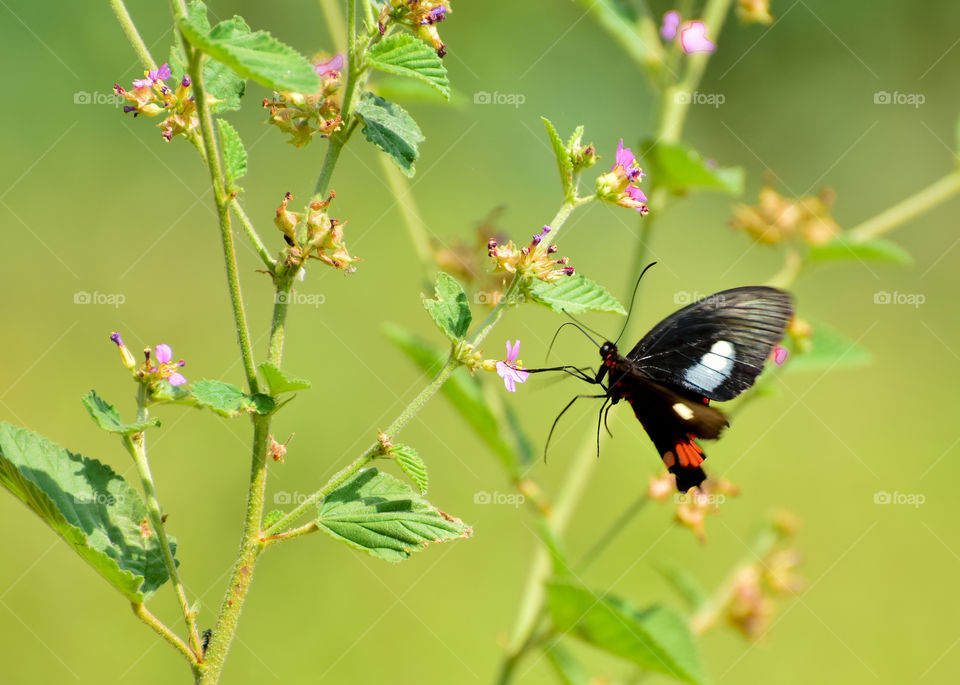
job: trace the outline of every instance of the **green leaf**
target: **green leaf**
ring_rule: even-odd
[[[241,100],[245,93],[246,82],[227,66],[214,60],[206,60],[203,65],[204,83],[208,94],[217,100],[210,105],[211,112],[216,113],[241,109]],[[186,71],[186,61],[180,48],[176,45],[171,47],[168,63],[171,70],[171,79],[173,84],[179,84]]]
[[[362,130],[366,138],[384,151],[407,176],[412,177],[415,173],[414,164],[419,157],[418,145],[425,139],[418,125],[408,113],[401,107],[369,92],[365,92],[356,108],[356,113],[363,119],[364,125]]]
[[[564,685],[590,685],[591,681],[573,655],[557,641],[548,642],[543,649],[544,654],[556,673],[560,682]]]
[[[184,36],[192,45],[216,60],[231,68],[237,75],[254,80],[264,86],[275,90],[314,93],[320,89],[319,78],[310,62],[294,49],[278,41],[265,31],[253,32],[239,15],[221,22],[210,30],[194,17],[188,17],[180,21],[179,27]]]
[[[116,408],[97,395],[92,389],[87,395],[82,398],[82,402],[98,426],[105,431],[127,435],[142,432],[148,427],[161,425],[159,419],[155,417],[144,421],[127,424],[123,423]]]
[[[266,530],[270,528],[285,517],[285,512],[281,510],[273,510],[266,514],[264,518],[263,529]]]
[[[711,165],[693,148],[683,143],[670,143],[647,141],[642,146],[648,151],[644,154],[646,171],[652,183],[659,187],[665,187],[675,194],[681,195],[690,190],[701,189],[718,191],[734,196],[742,195],[744,187],[744,170],[740,167],[719,167]]]
[[[389,452],[403,471],[417,486],[421,495],[426,495],[428,488],[428,474],[425,464],[413,447],[403,444],[397,444]]]
[[[573,189],[573,163],[568,150],[551,121],[545,117],[541,117],[547,131],[557,164],[564,195],[564,197],[572,197]]]
[[[641,612],[620,599],[609,595],[599,596],[579,585],[569,582],[552,581],[547,584],[548,604],[556,628],[607,652],[632,662],[646,670],[657,672],[694,685],[705,683],[705,677],[692,634],[683,618],[666,607],[655,606]]]
[[[372,468],[360,471],[342,486],[328,495],[318,507],[317,525],[331,535],[354,548],[391,562],[399,562],[432,543],[460,538],[465,539],[472,535],[472,529],[461,521],[442,512],[415,493],[410,487],[393,477]]]
[[[272,395],[277,395],[281,393],[309,389],[311,385],[310,381],[289,376],[275,365],[269,362],[264,362],[258,367],[268,385]]]
[[[808,371],[815,370],[822,371],[835,368],[867,365],[872,359],[870,352],[859,344],[828,324],[805,317],[802,317],[811,324],[813,331],[808,350],[800,351],[794,347],[786,364],[786,371]]]
[[[372,67],[388,73],[420,80],[435,89],[449,100],[450,88],[446,69],[441,59],[434,50],[422,41],[407,33],[399,33],[387,37],[374,45],[367,54],[367,61]]]
[[[107,466],[93,459],[72,453],[43,437],[21,428],[3,422],[0,426],[0,482],[47,523],[109,582],[131,601],[142,602],[169,578],[159,543],[155,535],[144,536],[141,525],[147,518],[146,508],[138,491]],[[174,552],[176,543],[170,538]]]
[[[444,105],[463,106],[466,102],[466,98],[462,92],[451,89],[449,97],[445,97],[436,90],[420,81],[399,77],[388,76],[380,79],[372,86],[376,94],[388,100],[436,105],[440,104]]]
[[[219,415],[229,418],[235,417],[247,412],[253,412],[265,414],[273,410],[275,403],[269,396],[259,393],[252,396],[247,395],[239,388],[231,384],[219,381],[203,379],[192,383],[190,387],[191,396],[198,405],[209,408]]]
[[[893,263],[903,265],[911,265],[913,261],[913,256],[897,243],[881,238],[873,238],[863,241],[846,241],[841,234],[826,244],[810,247],[809,256],[812,261],[875,261]]]
[[[478,379],[471,376],[465,368],[461,368],[454,372],[441,389],[454,408],[464,419],[485,444],[496,454],[511,474],[515,474],[518,470],[514,451],[504,439],[497,420],[484,399],[482,387]],[[436,374],[448,358],[448,353],[417,338],[399,326],[385,324],[384,329],[386,336],[427,374]]]
[[[672,564],[662,563],[657,569],[660,573],[686,602],[691,612],[697,612],[709,602],[709,594],[694,576],[684,568]]]
[[[233,185],[235,181],[245,175],[247,171],[247,153],[238,133],[230,123],[222,119],[217,119],[220,140],[224,155],[224,163],[228,185]]]
[[[573,314],[589,311],[609,312],[625,315],[626,311],[612,295],[601,286],[579,273],[562,277],[550,282],[536,280],[529,286],[528,295],[533,301],[551,308],[555,311]]]
[[[468,332],[472,317],[466,295],[462,287],[455,278],[444,272],[439,272],[435,286],[435,298],[431,299],[421,296],[424,307],[440,330],[453,342],[462,339]]]

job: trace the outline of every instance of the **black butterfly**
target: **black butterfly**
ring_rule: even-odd
[[[776,344],[780,341],[793,314],[792,300],[787,293],[771,287],[749,286],[722,291],[683,308],[663,320],[641,339],[626,356],[620,356],[616,343],[607,341],[600,346],[602,365],[594,377],[581,369],[569,366],[526,370],[531,372],[562,370],[604,388],[605,394],[588,397],[605,398],[601,414],[620,401],[628,401],[670,472],[675,474],[678,489],[683,492],[702,483],[707,477],[701,467],[705,454],[695,439],[716,439],[729,424],[724,414],[709,405],[710,400],[730,400],[752,386]],[[570,408],[579,395],[567,405],[554,423]]]

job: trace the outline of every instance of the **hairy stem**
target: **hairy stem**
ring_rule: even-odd
[[[139,33],[123,1],[124,0],[110,0],[110,4],[120,25],[126,36],[141,62],[148,70],[153,70],[157,69],[156,63],[150,54],[149,50]]]
[[[197,654],[191,650],[181,638],[174,633],[162,622],[149,611],[143,603],[131,602],[131,606],[135,615],[139,618],[165,640],[184,655],[190,662],[193,669],[195,677],[198,675],[197,663]]]
[[[846,234],[851,242],[861,242],[884,234],[944,202],[960,192],[960,169],[950,173],[920,191],[849,230]]]
[[[430,246],[430,238],[427,232],[426,227],[417,210],[415,200],[412,194],[410,183],[391,160],[384,154],[378,155],[384,175],[399,208],[400,213],[419,261],[426,281],[428,281],[435,266],[433,255]]]
[[[262,262],[272,274],[276,267],[276,260],[270,254],[268,249],[262,240],[242,206],[237,198],[233,197],[230,201],[230,206],[240,222],[249,240],[250,240]]]

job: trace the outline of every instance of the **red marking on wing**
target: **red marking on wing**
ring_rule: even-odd
[[[704,461],[702,449],[691,439],[678,441],[675,445],[674,451],[681,467],[688,468],[695,468],[700,466]],[[666,463],[666,455],[664,455],[664,460]]]

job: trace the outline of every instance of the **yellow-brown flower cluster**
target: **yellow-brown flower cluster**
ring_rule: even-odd
[[[312,202],[306,215],[288,210],[288,204],[294,197],[288,192],[276,212],[275,223],[282,233],[289,247],[284,262],[291,267],[299,267],[311,258],[318,259],[332,267],[351,273],[356,270],[354,264],[362,260],[350,255],[345,245],[343,229],[346,223],[329,216],[326,211],[336,194],[332,192],[328,200]]]
[[[802,579],[793,572],[802,560],[797,549],[782,549],[773,551],[761,560],[739,570],[733,579],[733,589],[725,611],[727,622],[749,639],[758,640],[768,632],[776,611],[774,597],[798,593],[803,587]]]
[[[152,117],[162,114],[167,114],[160,125],[162,136],[168,143],[174,136],[195,130],[200,125],[189,76],[184,75],[176,89],[172,89],[165,84],[165,80],[171,78],[171,70],[165,62],[160,68],[144,72],[145,78],[133,80],[133,90],[126,90],[118,84],[114,84],[114,92],[132,104],[123,107],[124,113],[132,113],[135,117],[141,114]],[[208,94],[207,101],[213,103],[217,100]]]
[[[321,88],[317,92],[308,94],[285,91],[275,91],[272,99],[263,99],[263,107],[269,109],[269,117],[267,123],[277,126],[281,131],[290,135],[290,143],[297,147],[306,146],[317,133],[324,139],[341,127],[340,105],[335,96],[342,82],[341,75],[345,64],[344,55],[338,54],[328,60],[315,63],[313,67],[320,78]]]
[[[692,487],[685,493],[677,493],[674,474],[667,472],[660,476],[650,478],[647,494],[651,499],[664,503],[671,499],[676,503],[675,516],[676,522],[690,529],[702,543],[706,543],[705,528],[706,516],[718,514],[720,507],[728,496],[736,496],[740,494],[739,488],[729,480],[708,478],[698,487]]]
[[[488,243],[488,254],[495,262],[494,271],[524,274],[549,282],[574,273],[574,267],[568,266],[569,257],[552,257],[558,250],[556,245],[548,244],[544,239],[550,231],[550,227],[545,225],[540,233],[532,237],[531,244],[518,248],[512,240],[503,245],[492,239]]]
[[[774,19],[770,12],[770,0],[738,0],[737,13],[741,20],[748,23],[757,23],[767,25],[773,24]]]
[[[799,240],[810,245],[822,245],[833,239],[841,229],[829,213],[835,198],[831,189],[822,189],[818,195],[795,199],[784,197],[771,187],[765,187],[760,190],[757,204],[753,206],[742,204],[736,205],[730,224],[733,228],[745,231],[759,243],[774,244],[795,240]]]
[[[446,54],[446,48],[440,37],[436,27],[452,11],[448,0],[391,0],[383,6],[378,22],[381,35],[386,32],[387,25],[391,22],[407,26],[411,29],[416,36],[433,46],[440,58]]]

